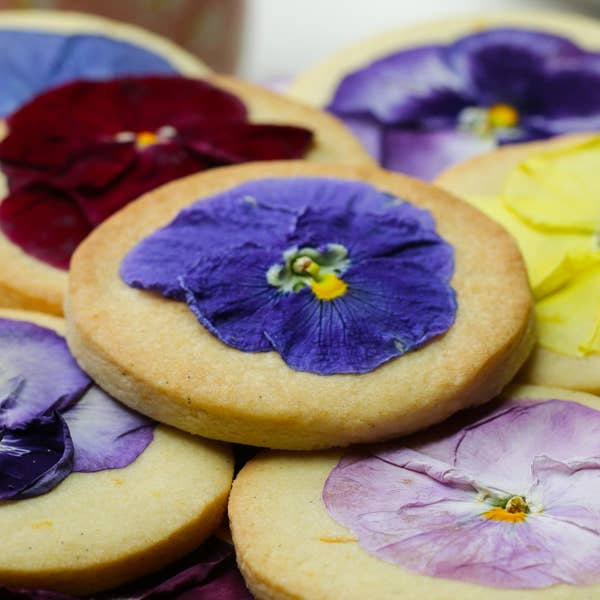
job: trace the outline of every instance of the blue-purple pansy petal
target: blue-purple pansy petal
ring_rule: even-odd
[[[73,472],[89,472],[126,467],[138,458],[153,439],[154,421],[118,403],[99,387],[93,386],[73,407],[63,413],[73,441],[74,453]]]
[[[341,206],[332,205],[320,207],[319,209],[309,208],[299,218],[294,234],[287,239],[291,245],[320,247],[328,242],[344,245],[353,261],[359,261],[366,257],[393,256],[424,246],[447,245],[435,231],[434,224],[429,213],[407,202],[390,204],[385,212],[372,214],[366,219],[363,211],[354,210],[352,199]]]
[[[202,259],[182,277],[181,284],[186,293],[187,304],[203,325],[220,340],[233,347],[245,351],[256,352],[272,350],[272,346],[264,334],[266,323],[270,319],[273,306],[281,299],[278,290],[267,282],[266,273],[271,266],[281,260],[281,251],[268,250],[257,245],[249,243],[229,250],[219,255],[208,256]]]
[[[105,79],[121,75],[150,74],[173,74],[177,72],[168,61],[150,51],[127,42],[97,35],[70,35],[22,30],[2,30],[0,34],[0,72],[3,84],[0,93],[0,117],[9,114],[26,102],[46,89],[77,79]]]
[[[297,370],[316,372],[322,375],[338,373],[365,373],[396,357],[413,350],[440,334],[445,333],[454,321],[456,306],[455,292],[423,266],[393,258],[376,258],[362,261],[344,273],[343,278],[348,285],[349,292],[331,301],[316,302],[313,294],[308,287],[296,294],[283,295],[279,303],[273,305],[270,318],[265,324],[265,332],[274,347],[289,366]]]
[[[0,431],[0,500],[28,498],[44,494],[53,488],[72,472],[73,446],[68,428],[60,414],[53,412],[30,421],[26,426],[18,429]]]
[[[350,115],[354,116],[373,117],[383,123],[414,123],[425,119],[446,120],[446,124],[453,122],[456,114],[469,105],[460,79],[444,61],[444,46],[422,46],[401,51],[376,61],[344,78],[339,85],[327,109],[340,116]]]
[[[21,427],[50,410],[62,410],[78,399],[90,384],[90,380],[77,365],[68,348],[64,339],[51,330],[28,322],[0,319],[0,343],[2,350],[0,357],[0,428],[10,428]]]
[[[215,253],[249,242],[272,242],[278,234],[283,241],[296,222],[298,211],[279,202],[278,194],[274,193],[275,204],[262,194],[259,202],[254,196],[254,187],[248,184],[220,194],[208,201],[201,201],[180,212],[170,224],[145,238],[129,252],[121,263],[120,276],[128,285],[142,289],[157,291],[166,297],[180,300],[184,299],[185,294],[180,285],[180,276],[191,269],[199,256]]]
[[[567,39],[544,32],[510,28],[501,28],[481,32],[460,39],[446,49],[445,56],[448,64],[466,85],[479,106],[487,106],[499,103],[508,104],[519,107],[521,111],[530,112],[539,109],[542,93],[540,89],[544,76],[546,62],[563,58],[581,55],[582,51],[573,43]]]
[[[497,146],[492,138],[484,138],[468,132],[455,129],[442,129],[426,131],[414,131],[398,128],[390,128],[384,133],[383,154],[385,158],[382,165],[387,169],[400,172],[426,180],[431,180],[443,170],[455,163],[492,150]]]
[[[372,117],[365,116],[339,115],[338,116],[361,143],[364,148],[373,159],[379,163],[383,161],[382,146],[382,141],[385,127]]]

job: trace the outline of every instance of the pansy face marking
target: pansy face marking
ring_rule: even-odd
[[[323,491],[323,501],[331,517],[355,533],[363,550],[415,573],[504,588],[540,588],[559,584],[588,585],[600,582],[600,411],[576,403],[559,400],[538,401],[518,399],[459,415],[440,427],[400,442],[382,445],[344,457],[330,473]]]
[[[453,249],[437,233],[430,214],[363,183],[323,178],[258,179],[193,205],[181,212],[171,224],[146,238],[124,258],[120,274],[128,285],[160,292],[164,296],[186,302],[202,325],[225,344],[247,352],[277,351],[291,368],[326,375],[338,373],[366,373],[393,358],[414,350],[448,329],[455,320],[456,296],[449,284],[453,271]]]
[[[499,28],[467,35],[448,45],[429,45],[409,48],[380,59],[346,76],[339,84],[327,109],[346,122],[377,161],[386,168],[432,180],[439,172],[453,164],[490,150],[499,145],[542,139],[570,132],[597,130],[600,126],[600,54],[585,51],[567,39],[543,32],[523,29]]]

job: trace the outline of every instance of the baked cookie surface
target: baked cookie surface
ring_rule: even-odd
[[[229,449],[223,445],[193,437],[160,424],[154,431],[154,439],[138,458],[125,468],[83,473],[72,473],[48,493],[31,498],[0,502],[0,521],[5,541],[0,560],[0,583],[7,586],[51,589],[76,594],[86,594],[116,586],[158,569],[194,549],[217,528],[223,514],[233,474],[233,462]],[[19,311],[1,310],[0,318],[32,322],[62,332],[63,321],[47,315]]]
[[[587,135],[566,136],[543,142],[536,142],[504,148],[470,160],[455,166],[442,173],[436,180],[436,184],[466,200],[473,199],[481,209],[485,211],[485,198],[491,199],[500,196],[506,185],[508,176],[521,164],[532,157],[540,156],[545,152],[570,148],[594,139]],[[595,393],[600,392],[600,356],[592,353],[585,356],[576,356],[554,350],[537,344],[529,359],[517,376],[517,380],[527,383],[561,387]]]
[[[374,169],[285,162],[223,168],[175,182],[150,193],[102,225],[77,250],[72,265],[67,306],[68,340],[75,357],[106,390],[128,405],[163,422],[204,436],[254,445],[288,449],[311,449],[384,439],[421,428],[441,420],[462,407],[483,403],[495,395],[512,377],[527,356],[533,342],[531,327],[531,300],[520,255],[511,239],[498,226],[456,199],[418,181]],[[420,348],[396,358],[367,373],[321,375],[289,368],[276,352],[243,352],[224,344],[203,327],[184,303],[164,299],[156,293],[128,287],[118,275],[124,257],[139,241],[171,221],[186,206],[239,185],[266,178],[296,181],[303,177],[363,182],[432,213],[439,235],[454,248],[454,275],[450,283],[456,293],[458,308],[455,321],[448,331]]]
[[[260,600],[308,599],[423,598],[438,600],[489,598],[549,598],[553,599],[590,598],[598,593],[599,585],[568,585],[564,583],[532,589],[475,584],[443,576],[427,576],[380,558],[362,547],[358,533],[334,520],[327,510],[323,500],[326,483],[343,454],[337,450],[307,454],[264,452],[246,465],[235,480],[229,503],[230,522],[239,565],[250,591]],[[598,410],[600,405],[596,396],[569,391],[531,386],[510,386],[502,395],[517,401],[556,399],[580,404]],[[385,531],[376,519],[388,518],[390,537],[401,528],[402,511],[399,504],[391,508],[382,498],[380,505],[372,507],[372,536]],[[447,548],[449,554],[458,554],[471,543],[476,558],[478,543],[484,550],[494,542],[483,538],[485,529],[479,529],[477,541],[472,538],[473,531],[465,527],[464,540]],[[385,482],[381,488],[392,495],[401,492],[405,478],[398,468],[396,484]],[[346,497],[354,496],[364,482],[357,477],[353,484],[349,476],[346,482]],[[507,545],[498,544],[496,554],[500,573],[503,559],[508,558]],[[412,506],[419,507],[434,501],[430,496],[416,498],[413,505],[401,507],[409,513]],[[417,533],[405,543],[417,554],[420,550]],[[502,527],[527,527],[527,522],[497,522]],[[449,527],[448,539],[452,529],[457,530],[464,524],[457,518],[454,528]],[[513,539],[526,540],[526,534],[516,533]],[[379,546],[383,551],[386,539],[382,536]],[[432,528],[435,523],[435,514],[430,510]],[[373,480],[372,496],[376,498],[376,484]],[[523,546],[521,555],[527,560],[527,549]],[[431,539],[432,545],[440,549],[436,539]],[[357,510],[368,512],[362,503]],[[351,510],[353,500],[347,500]]]

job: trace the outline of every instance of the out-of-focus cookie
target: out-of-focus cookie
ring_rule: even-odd
[[[477,410],[461,413],[441,426],[404,440],[352,450],[309,453],[264,452],[245,466],[235,480],[229,502],[229,516],[238,563],[250,590],[259,600],[427,598],[433,600],[490,598],[543,599],[591,598],[600,590],[597,553],[598,501],[595,493],[600,420],[600,401],[596,396],[563,390],[530,386],[515,386],[503,392],[503,398]]]
[[[77,594],[91,593],[119,585],[161,568],[197,547],[220,524],[233,475],[233,461],[228,448],[161,425],[157,426],[114,402],[79,371],[62,338],[51,330],[63,331],[62,320],[45,315],[15,311],[0,311],[0,387],[2,438],[0,445],[0,496],[0,521],[4,542],[0,560],[0,586],[42,588]]]
[[[519,250],[499,226],[455,198],[421,182],[375,169],[283,162],[224,168],[184,179],[151,192],[102,225],[80,246],[73,259],[67,305],[68,341],[77,359],[104,388],[128,405],[163,422],[208,437],[253,445],[290,449],[312,449],[379,440],[421,429],[464,407],[488,401],[509,382],[533,346],[530,295]]]
[[[547,138],[560,133],[596,130],[600,114],[596,94],[599,84],[597,65],[600,58],[600,26],[596,20],[577,15],[527,12],[476,15],[406,26],[371,38],[344,49],[301,75],[288,91],[292,96],[328,110],[346,122],[375,159],[385,168],[430,180],[444,168],[502,145]]]
[[[538,344],[517,378],[521,381],[541,385],[550,385],[598,393],[600,389],[600,349],[597,341],[600,250],[597,243],[598,205],[597,162],[600,158],[600,139],[596,136],[567,136],[553,140],[507,148],[467,161],[442,173],[437,183],[468,201],[507,228],[520,245],[529,273],[530,282],[536,301]]]

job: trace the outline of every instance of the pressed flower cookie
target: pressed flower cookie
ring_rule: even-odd
[[[0,163],[7,180],[8,191],[0,206],[0,259],[5,267],[0,274],[0,305],[34,309],[61,315],[71,253],[86,235],[105,218],[136,197],[168,181],[216,166],[261,160],[303,158],[312,161],[334,161],[368,165],[372,163],[353,136],[333,117],[253,86],[213,74],[196,80],[161,74],[141,77],[121,77],[107,81],[76,81],[40,94],[6,120],[6,136],[0,144]]]
[[[600,450],[600,401],[596,396],[564,390],[531,386],[512,386],[496,401],[476,410],[460,413],[444,424],[419,435],[376,446],[315,453],[265,452],[247,464],[236,478],[229,500],[230,522],[239,565],[249,587],[258,600],[427,598],[433,600],[518,598],[571,599],[596,597],[600,589],[598,534],[598,457]]]
[[[432,23],[414,24],[373,37],[341,51],[301,75],[289,90],[291,96],[328,110],[346,122],[374,158],[385,168],[430,180],[444,168],[502,145],[547,138],[560,133],[596,130],[600,113],[597,92],[600,81],[597,66],[600,56],[600,25],[596,20],[569,14],[546,13],[512,13],[464,17]]]
[[[290,449],[312,449],[385,439],[426,427],[461,408],[490,400],[512,378],[532,348],[531,299],[522,261],[514,243],[501,228],[464,203],[427,184],[376,169],[284,162],[224,168],[174,182],[146,195],[103,224],[76,251],[71,269],[67,311],[69,343],[77,359],[106,390],[128,405],[163,422],[209,437],[260,446]]]
[[[22,311],[0,311],[0,524],[4,536],[0,562],[0,586],[51,589],[75,594],[90,593],[116,586],[161,568],[197,547],[217,527],[222,517],[233,473],[233,461],[229,450],[223,446],[159,425],[115,402],[79,369],[61,336],[63,320]]]
[[[600,160],[600,136],[567,137],[550,141],[523,145],[518,148],[507,148],[473,159],[444,172],[437,181],[440,185],[462,197],[503,225],[516,239],[524,256],[536,304],[538,345],[518,376],[520,381],[600,393],[600,362],[598,340],[600,305],[598,301],[600,257],[597,233],[600,222],[598,195],[597,165]]]

